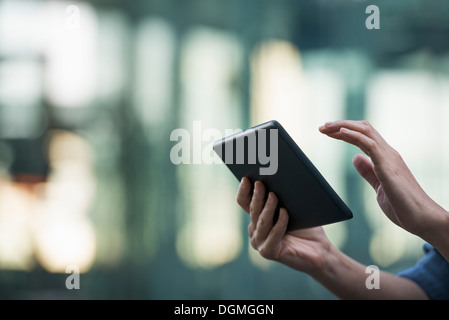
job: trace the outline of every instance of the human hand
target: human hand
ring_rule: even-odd
[[[265,187],[260,181],[256,181],[253,189],[248,178],[243,178],[238,189],[237,202],[250,216],[251,220],[248,229],[252,246],[265,258],[274,260],[308,274],[337,296],[341,298],[352,299],[364,299],[418,298],[426,298],[425,294],[413,281],[393,275],[381,272],[382,283],[384,283],[382,290],[367,290],[363,285],[366,280],[366,267],[342,253],[328,239],[322,227],[318,227],[287,232],[288,214],[285,208],[280,209],[278,220],[273,225],[273,218],[278,201],[276,195],[270,191],[267,198]],[[368,160],[357,166],[363,169]]]
[[[345,141],[358,147],[369,157],[371,161],[362,155],[356,155],[352,161],[359,174],[376,190],[378,204],[389,219],[409,232],[425,238],[427,234],[433,230],[435,224],[446,212],[425,193],[414,177],[398,152],[388,144],[378,132],[366,121],[356,121],[342,120],[344,121],[329,122],[319,128],[321,132],[333,138]]]
[[[331,245],[322,227],[319,227],[286,232],[288,221],[288,214],[285,208],[281,208],[277,222],[273,225],[273,218],[278,201],[276,195],[271,191],[266,198],[266,191],[262,182],[256,180],[253,191],[249,178],[243,178],[238,189],[237,200],[238,204],[249,214],[251,219],[248,229],[252,245],[263,257],[280,262],[298,270],[311,274],[317,273],[325,267],[326,261],[326,252],[330,249]]]

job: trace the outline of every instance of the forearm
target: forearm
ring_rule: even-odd
[[[378,288],[369,288],[366,283],[371,274],[366,272],[366,267],[346,255],[334,247],[328,252],[326,267],[311,276],[338,297],[342,299],[427,299],[427,297],[421,288],[416,284],[409,280],[384,271],[379,271],[379,284]]]
[[[426,222],[422,223],[422,227],[415,232],[414,233],[430,244],[435,247],[446,260],[449,261],[449,213],[437,204],[436,203],[431,207],[426,209],[427,217]]]

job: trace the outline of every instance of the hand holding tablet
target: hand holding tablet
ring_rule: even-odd
[[[275,219],[279,213],[279,208],[284,207],[289,215],[289,220],[287,230],[303,229],[332,223],[349,219],[353,216],[350,210],[280,124],[276,121],[270,121],[215,142],[214,149],[239,181],[244,177],[248,178],[253,186],[256,181],[262,181],[267,195],[271,192],[275,193],[277,212]]]

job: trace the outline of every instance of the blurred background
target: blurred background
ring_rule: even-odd
[[[176,142],[169,139],[172,131],[181,127],[193,134],[193,126],[200,124],[200,142],[191,134],[191,149],[210,155],[211,138],[201,134],[210,127],[224,134],[226,129],[246,128],[274,118],[282,124],[354,212],[353,220],[324,227],[335,245],[360,262],[396,272],[415,263],[422,254],[422,241],[394,226],[379,210],[372,188],[360,178],[352,166],[351,158],[359,152],[356,148],[320,135],[318,127],[328,121],[339,119],[369,120],[393,147],[400,152],[425,190],[442,206],[449,209],[449,2],[445,0],[352,0],[156,0],[36,1],[0,0],[0,299],[336,299],[308,276],[262,258],[250,246],[247,232],[248,218],[234,202],[238,182],[223,164],[172,164],[169,154]],[[81,272],[79,291],[66,289],[66,267],[76,265]],[[380,8],[380,29],[366,29],[367,6],[374,4]]]

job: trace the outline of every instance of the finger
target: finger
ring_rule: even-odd
[[[243,177],[241,181],[238,190],[236,199],[238,204],[240,205],[242,209],[248,213],[249,213],[249,209],[251,200],[251,183],[247,177]]]
[[[380,156],[382,156],[381,148],[388,146],[382,136],[366,121],[360,121],[340,120],[342,121],[329,122],[319,128],[319,131],[333,138],[345,141],[358,147],[370,157],[374,163],[377,163]]]
[[[338,140],[343,140],[343,135],[339,132],[335,132],[337,133],[331,133],[325,134],[328,136]]]
[[[271,230],[267,238],[267,247],[272,250],[278,247],[280,242],[282,242],[282,241],[287,229],[289,218],[287,210],[285,208],[281,208],[280,210],[279,217],[276,223]]]
[[[373,165],[370,160],[367,159],[367,158],[360,154],[357,154],[353,159],[353,164],[358,172],[374,189],[377,193],[378,186],[379,188],[380,183],[373,169]]]
[[[250,208],[249,210],[251,222],[250,221],[249,231],[251,237],[253,232],[256,229],[257,223],[260,215],[264,207],[265,203],[265,189],[264,185],[260,181],[256,181],[254,185],[254,190],[250,204]]]
[[[360,132],[351,130],[346,128],[341,128],[340,131],[342,140],[343,140],[358,147],[374,161],[375,163],[379,155],[378,143],[364,134]]]
[[[324,134],[335,139],[342,140],[352,144],[357,144],[358,142],[350,137],[341,132],[342,131],[342,127],[337,126],[332,123],[329,122],[324,125],[319,127],[319,131]]]
[[[276,196],[273,192],[270,192],[264,207],[258,218],[254,235],[256,244],[264,242],[266,238],[271,230],[273,226],[273,217],[277,206],[278,200]]]
[[[283,238],[286,232],[288,223],[288,214],[285,208],[281,208],[280,211],[278,220],[271,230],[262,246],[259,250],[259,253],[264,257],[268,259],[272,259],[276,260],[280,258],[280,250],[282,250],[282,246]]]
[[[341,121],[327,122],[325,125],[320,127],[320,131],[326,134],[339,132],[341,128],[346,128],[358,132],[362,133],[372,139],[383,139],[380,135],[369,122],[365,121],[339,120]]]

